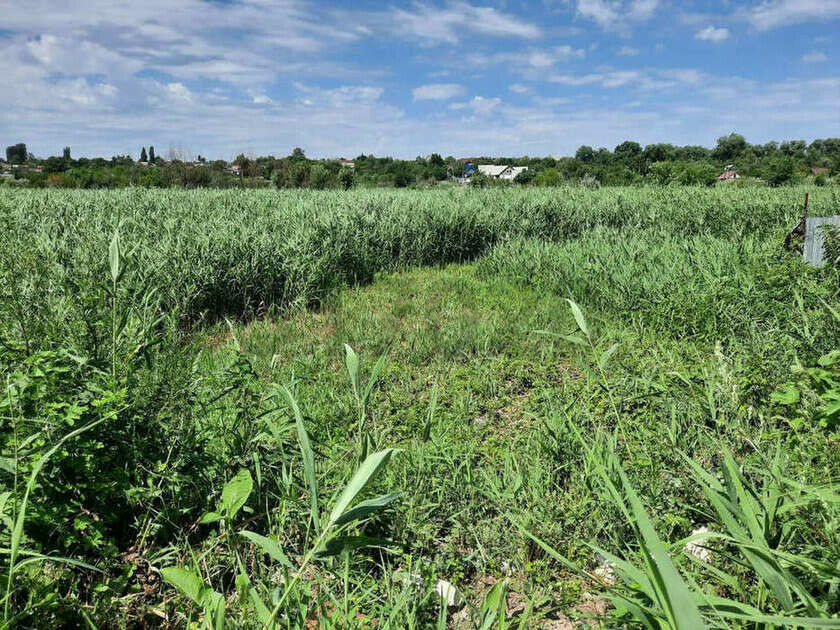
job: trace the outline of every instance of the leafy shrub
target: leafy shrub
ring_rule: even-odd
[[[791,370],[796,380],[787,383],[774,394],[772,399],[779,404],[792,408],[795,412],[795,416],[791,421],[792,427],[799,428],[810,422],[815,422],[826,428],[834,428],[840,421],[840,350],[835,350],[820,357],[816,366],[807,368],[797,361]]]

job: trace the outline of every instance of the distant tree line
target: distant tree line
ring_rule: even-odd
[[[5,185],[22,185],[34,187],[113,188],[129,186],[199,188],[261,187],[329,189],[348,189],[354,187],[422,187],[457,181],[465,176],[465,163],[528,166],[516,179],[514,185],[543,186],[574,184],[593,187],[623,185],[713,185],[727,167],[737,172],[739,184],[776,186],[800,182],[812,182],[817,185],[840,182],[840,138],[820,139],[810,143],[800,140],[750,145],[742,135],[734,133],[720,138],[713,148],[664,144],[642,145],[633,141],[624,141],[613,149],[582,146],[571,157],[467,158],[443,157],[439,154],[405,160],[362,154],[351,160],[312,160],[298,147],[285,157],[239,155],[230,162],[222,160],[210,161],[199,155],[195,160],[170,150],[169,160],[157,157],[153,146],[141,147],[137,162],[130,156],[72,159],[70,146],[59,156],[37,159],[20,143],[6,147],[6,161],[13,166],[13,179],[4,178]],[[473,186],[508,185],[477,175],[470,180]]]

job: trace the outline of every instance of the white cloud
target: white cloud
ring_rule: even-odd
[[[413,97],[415,101],[428,100],[447,100],[464,95],[466,91],[463,86],[457,84],[447,83],[437,83],[424,85],[416,88],[412,91]]]
[[[660,0],[632,0],[628,2],[621,0],[577,0],[577,11],[582,17],[593,20],[605,29],[626,28],[630,22],[640,22],[652,19],[660,5]]]
[[[695,35],[695,39],[717,43],[727,40],[730,36],[730,33],[728,29],[723,27],[715,27],[711,25],[699,31]]]
[[[830,57],[823,52],[815,51],[810,53],[806,54],[802,57],[802,61],[808,63],[820,63],[828,61]]]
[[[186,102],[193,102],[193,96],[190,90],[186,86],[179,82],[170,83],[165,86],[168,93],[173,99]]]
[[[622,46],[618,51],[618,55],[623,56],[637,56],[641,53],[639,49],[628,46]]]
[[[518,17],[512,10],[484,8],[462,0],[419,0],[400,9],[333,9],[312,0],[239,0],[232,2],[149,0],[128,5],[106,0],[86,0],[84,7],[61,0],[35,0],[4,6],[0,42],[0,77],[8,87],[0,113],[0,129],[10,130],[40,155],[50,155],[70,143],[76,156],[133,152],[152,141],[162,155],[167,144],[187,147],[204,155],[230,157],[240,152],[283,154],[298,144],[314,157],[365,154],[408,156],[436,152],[455,155],[568,154],[580,143],[609,146],[631,136],[642,142],[706,143],[735,128],[753,140],[806,136],[815,128],[821,136],[840,135],[840,78],[805,81],[798,77],[772,83],[733,76],[715,76],[694,68],[670,69],[593,67],[584,71],[578,61],[591,56],[581,47],[541,45],[540,16]],[[467,80],[474,71],[501,76],[484,95],[473,98],[463,88],[440,108],[398,106],[405,95],[394,80],[401,67],[389,57],[365,68],[357,65],[364,38],[376,38],[378,45],[423,46],[415,55],[416,84]],[[568,0],[579,9],[581,28],[590,20],[615,32],[656,17],[659,7],[677,3],[623,0]],[[750,11],[735,14],[770,29],[772,12],[797,5],[799,14],[786,14],[790,20],[831,18],[839,0],[821,0],[819,4],[787,1],[758,4],[765,10],[763,23]],[[830,53],[831,40],[812,39],[812,48]],[[618,50],[623,42],[601,40],[603,52]],[[466,41],[462,47],[430,50],[428,46]],[[696,31],[718,18],[707,16],[691,25]],[[463,70],[474,56],[487,66]],[[551,30],[552,37],[572,37],[560,27]],[[513,38],[513,47],[494,38]],[[522,4],[497,2],[497,8]]]
[[[384,88],[373,86],[343,86],[332,89],[324,89],[319,87],[307,85],[300,82],[294,82],[294,86],[302,96],[299,100],[303,105],[330,108],[342,108],[360,104],[371,105],[379,102],[384,92]]]
[[[651,18],[659,7],[659,0],[635,0],[630,3],[628,14],[631,19],[640,20],[647,20]]]
[[[513,16],[488,7],[477,7],[465,2],[453,2],[444,8],[425,4],[416,4],[411,10],[403,9],[394,9],[386,18],[385,28],[392,28],[410,37],[434,43],[456,44],[465,30],[495,37],[511,37],[529,39],[535,39],[541,36],[541,29],[532,24]]]
[[[479,116],[486,116],[490,114],[503,103],[499,97],[489,97],[476,96],[471,101],[463,103],[453,103],[448,108],[452,110],[466,110]]]
[[[559,63],[577,59],[585,59],[586,52],[582,49],[577,49],[567,45],[563,45],[548,49],[537,49],[512,52],[484,53],[475,53],[468,56],[468,62],[473,67],[483,67],[503,64],[512,66],[520,70],[527,68],[538,69],[543,69],[551,67]]]
[[[826,21],[840,17],[840,0],[767,0],[747,12],[746,16],[758,30],[765,30],[797,23],[816,21]]]
[[[602,26],[610,26],[619,19],[619,13],[614,4],[605,0],[578,0],[577,7],[578,13],[582,16],[593,20]]]
[[[578,87],[594,85],[609,89],[622,88],[626,87],[636,89],[660,91],[690,85],[696,86],[709,78],[706,74],[698,70],[689,68],[681,69],[651,70],[615,70],[606,68],[599,72],[582,74],[559,74],[547,77],[549,82],[570,87]]]

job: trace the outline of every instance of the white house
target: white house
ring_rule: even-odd
[[[511,180],[515,179],[520,173],[528,170],[528,167],[520,167],[501,165],[478,165],[478,172],[492,179]]]

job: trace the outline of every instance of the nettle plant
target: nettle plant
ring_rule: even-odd
[[[793,418],[786,418],[793,428],[799,429],[811,422],[816,422],[825,428],[832,428],[840,424],[840,349],[835,349],[819,358],[816,366],[805,367],[798,359],[791,368],[793,379],[784,384],[771,395],[771,399],[776,403],[792,410]],[[840,323],[840,313],[830,306],[825,304],[830,315],[836,322]]]
[[[795,379],[786,383],[771,395],[772,401],[793,409],[793,418],[788,420],[793,428],[800,428],[810,421],[815,421],[825,428],[831,428],[837,425],[840,420],[840,350],[834,350],[819,358],[816,366],[805,367],[798,360],[791,369]]]

